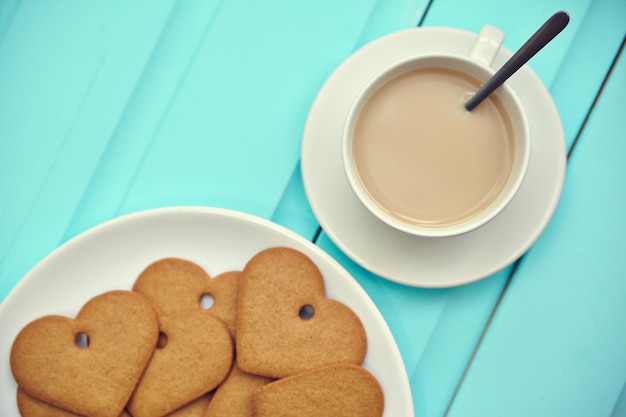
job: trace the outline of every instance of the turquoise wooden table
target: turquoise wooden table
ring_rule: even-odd
[[[97,224],[125,214],[158,207],[189,205],[220,207],[244,212],[281,224],[313,242],[341,263],[363,286],[385,317],[402,354],[413,395],[415,416],[626,416],[626,221],[626,163],[626,52],[626,2],[622,0],[473,0],[332,0],[304,1],[272,0],[142,0],[58,1],[1,0],[0,5],[0,300],[4,299],[30,269],[62,243]],[[414,288],[390,282],[360,267],[334,245],[313,215],[303,187],[300,160],[302,132],[313,101],[327,78],[356,49],[387,34],[416,26],[450,26],[475,32],[488,23],[506,32],[505,47],[514,51],[553,13],[562,9],[571,13],[570,25],[529,64],[552,95],[562,121],[567,152],[567,175],[558,207],[543,234],[524,255],[505,269],[473,284],[443,289]]]

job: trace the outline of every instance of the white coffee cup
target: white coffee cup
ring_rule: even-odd
[[[413,123],[405,118],[395,126],[395,112],[402,113],[412,106],[401,106],[401,98],[418,101],[423,97],[434,97],[438,100],[423,99],[426,106],[424,114],[438,110],[439,91],[436,83],[443,82],[441,92],[447,91],[448,85],[456,83],[456,75],[462,82],[476,80],[482,85],[496,72],[491,66],[505,35],[493,26],[484,26],[467,56],[450,54],[445,52],[418,54],[390,64],[363,87],[351,106],[344,127],[342,139],[342,155],[345,174],[355,195],[370,212],[386,224],[404,232],[424,237],[446,237],[466,233],[481,227],[499,214],[515,196],[523,181],[529,163],[530,141],[527,117],[517,95],[506,83],[497,89],[490,98],[470,113],[460,116],[458,127],[456,121],[434,122],[440,115],[420,122],[418,116],[411,128],[397,128],[405,123]],[[483,122],[502,118],[493,126],[473,123],[482,117]],[[501,143],[498,138],[497,123],[505,127]],[[402,93],[408,90],[413,78],[415,93]],[[477,142],[464,140],[473,131]],[[495,117],[487,117],[487,110],[478,111],[483,104]],[[418,133],[422,127],[431,129],[432,134]],[[435,157],[429,158],[431,148],[438,149]],[[451,126],[464,134],[450,134]],[[465,130],[466,117],[471,129]],[[369,168],[370,159],[378,164]],[[482,128],[493,133],[483,135]]]

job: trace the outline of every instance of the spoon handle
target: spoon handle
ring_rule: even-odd
[[[565,28],[569,21],[569,17],[568,13],[564,11],[560,11],[551,16],[524,44],[477,92],[465,105],[467,111],[471,111],[477,106],[497,88],[502,84],[514,73]]]

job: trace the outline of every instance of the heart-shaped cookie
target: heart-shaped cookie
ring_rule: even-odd
[[[235,331],[237,288],[240,271],[229,271],[212,278],[199,266],[192,262],[177,258],[165,258],[150,264],[136,279],[133,290],[140,293],[153,303],[161,315],[170,315],[179,311],[191,309],[205,309],[224,321],[233,335]],[[210,307],[203,303],[203,297],[213,299]]]
[[[182,407],[165,416],[166,417],[203,417],[204,414],[207,408],[210,403],[213,396],[213,392],[210,392]]]
[[[12,347],[10,360],[12,372],[17,383],[29,395],[51,405],[82,415],[94,417],[119,417],[149,361],[155,349],[159,333],[157,315],[150,303],[137,293],[119,290],[105,293],[93,298],[82,307],[75,319],[58,316],[46,316],[29,323],[17,336]],[[87,335],[88,344],[82,345],[76,343],[77,335]]]
[[[213,398],[207,408],[203,417],[220,417],[224,416],[233,417],[252,417],[252,394],[255,389],[273,381],[273,379],[256,375],[249,374],[241,371],[236,364],[232,368],[227,378],[216,390]]]
[[[330,417],[378,417],[382,416],[384,405],[383,391],[375,377],[366,370],[356,365],[340,364],[322,367],[273,382],[256,389],[252,398],[254,417],[286,417],[290,416],[307,417],[325,416]]]
[[[261,251],[247,263],[240,278],[237,319],[237,363],[242,371],[274,378],[281,378],[325,365],[339,362],[361,364],[364,358],[367,346],[366,336],[362,323],[355,313],[345,305],[325,297],[324,283],[321,273],[313,262],[304,253],[288,248],[278,247]]]
[[[21,417],[82,417],[79,415],[48,404],[32,397],[24,392],[22,389],[18,388],[16,399],[19,412]]]
[[[226,377],[231,367],[233,359],[233,342],[227,327],[218,317],[196,310],[187,310],[167,316],[160,317],[162,339],[142,377],[128,405],[129,412],[135,417],[161,417],[189,403],[217,387]]]
[[[30,396],[20,389],[18,389],[17,396],[17,404],[21,417],[83,417],[79,415],[45,403]],[[212,397],[212,392],[201,397],[163,417],[203,417]],[[125,409],[119,417],[132,417]]]
[[[17,395],[17,404],[21,417],[82,417],[82,416],[48,404],[32,397],[27,394],[21,389],[18,388]],[[124,410],[120,416],[121,417],[133,417]]]

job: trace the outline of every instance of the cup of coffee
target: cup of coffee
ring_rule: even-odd
[[[444,237],[462,234],[477,229],[498,215],[515,196],[522,183],[529,163],[530,141],[527,117],[519,100],[506,82],[470,113],[465,108],[465,102],[496,72],[490,67],[504,39],[504,34],[497,28],[484,26],[467,56],[449,54],[444,51],[413,56],[391,64],[367,83],[357,96],[350,109],[343,129],[342,156],[345,173],[352,189],[363,205],[380,220],[397,229],[415,235],[430,237]]]

